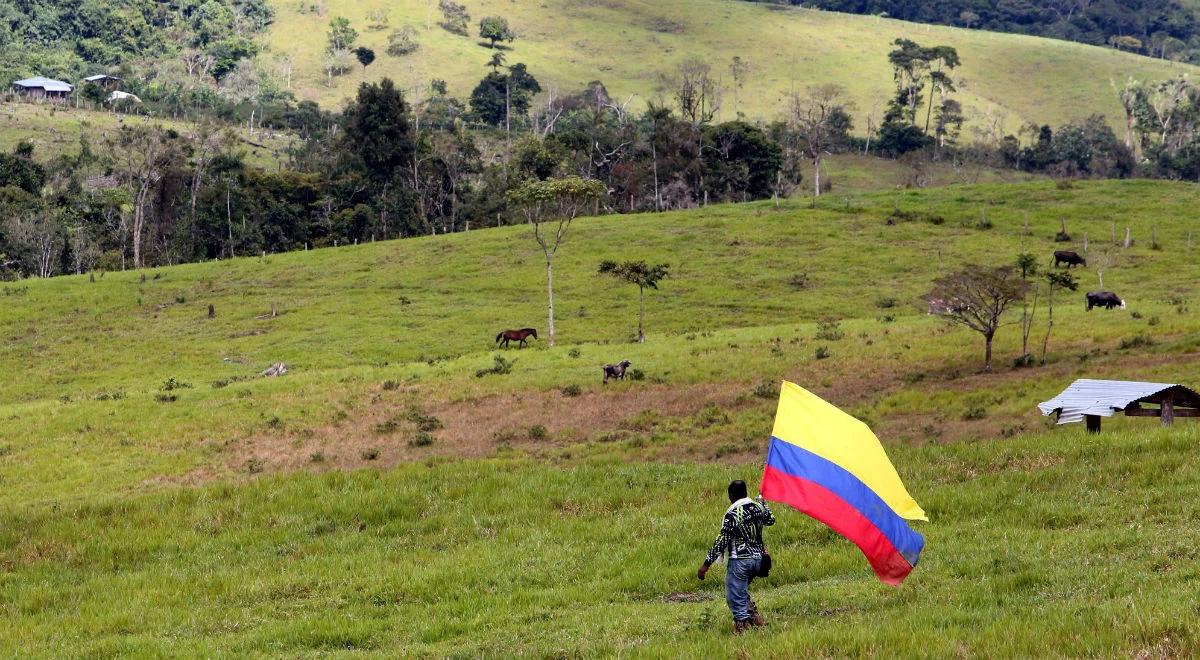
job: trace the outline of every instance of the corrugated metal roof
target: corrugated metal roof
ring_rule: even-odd
[[[1134,402],[1174,387],[1180,387],[1195,394],[1191,389],[1175,384],[1087,379],[1078,379],[1055,398],[1042,403],[1038,406],[1043,415],[1050,415],[1059,412],[1058,424],[1080,422],[1086,414],[1109,417],[1121,411]]]
[[[73,86],[65,82],[47,78],[42,76],[38,76],[32,78],[16,81],[12,84],[27,88],[42,88],[47,91],[64,92],[69,92],[73,90]]]
[[[99,74],[95,75],[89,76],[82,79],[88,82],[95,82],[105,80],[115,80],[120,82],[121,78],[115,76],[112,76],[105,74]]]

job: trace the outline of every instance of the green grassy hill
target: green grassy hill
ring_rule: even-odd
[[[561,93],[581,88],[590,80],[601,79],[620,100],[636,94],[640,102],[657,97],[657,75],[689,57],[705,58],[728,81],[728,64],[737,55],[754,66],[753,78],[737,96],[726,91],[723,118],[733,118],[739,108],[751,118],[773,119],[779,114],[786,93],[815,83],[836,82],[847,86],[858,105],[860,131],[871,108],[883,106],[893,87],[886,56],[894,39],[905,36],[924,44],[945,44],[957,47],[964,63],[954,77],[962,79],[960,98],[978,127],[984,114],[1003,115],[1011,131],[1030,121],[1057,124],[1099,112],[1120,121],[1122,112],[1109,83],[1130,77],[1159,79],[1196,71],[1191,67],[1063,41],[907,23],[886,19],[723,0],[615,0],[604,2],[553,0],[534,4],[491,0],[466,2],[472,17],[471,37],[456,36],[440,28],[436,3],[329,0],[325,16],[299,9],[310,4],[276,3],[277,18],[265,38],[273,54],[289,54],[296,60],[293,88],[300,96],[336,106],[347,100],[360,82],[389,76],[411,89],[426,86],[431,77],[448,80],[454,94],[465,98],[485,72],[490,52],[475,35],[480,17],[503,14],[520,36],[506,56],[510,62],[525,62],[536,77]],[[328,23],[332,16],[346,16],[360,32],[359,44],[373,48],[379,57],[366,71],[359,67],[329,88],[321,63]],[[388,31],[407,24],[417,29],[421,47],[414,55],[398,58],[385,54]],[[368,12],[390,7],[388,30],[368,31]]]
[[[492,339],[503,327],[544,326],[543,264],[527,228],[520,227],[131,272],[0,285],[0,482],[6,496],[0,519],[0,653],[54,655],[187,653],[309,655],[365,649],[383,655],[791,654],[1184,656],[1199,646],[1194,527],[1199,428],[1188,419],[1166,432],[1149,420],[1113,419],[1099,438],[1052,426],[1033,407],[1081,375],[1200,383],[1200,324],[1194,307],[1197,226],[1188,219],[1200,193],[1187,183],[1123,182],[992,184],[823,197],[819,205],[758,203],[674,213],[578,219],[557,261],[559,346],[497,352]],[[692,575],[716,529],[726,478],[758,475],[778,378],[795,380],[874,425],[913,493],[931,515],[923,563],[900,590],[878,585],[855,548],[808,519],[787,511],[770,538],[780,569],[756,592],[773,625],[766,631],[735,640],[727,628],[718,570],[702,585]],[[1113,255],[1104,283],[1129,301],[1127,311],[1083,311],[1083,291],[1097,288],[1094,270],[1080,270],[1081,292],[1059,296],[1047,366],[1012,370],[1021,337],[1011,325],[997,339],[997,373],[979,374],[982,340],[927,316],[917,300],[935,276],[966,262],[1009,263],[1024,249],[1045,264],[1054,248],[1084,247],[1091,258]],[[674,275],[648,297],[648,342],[633,345],[637,290],[595,275],[604,257],[670,262]],[[603,386],[598,365],[628,357],[644,378]],[[1111,245],[1112,224],[1133,230],[1133,248]],[[511,361],[511,373],[478,376],[499,356]],[[279,360],[292,370],[282,378],[257,376]],[[1052,242],[1064,218],[1075,241]],[[839,317],[839,327],[817,328],[821,316]]]
[[[0,150],[10,151],[22,140],[34,143],[36,158],[42,160],[65,154],[75,155],[79,153],[82,137],[86,136],[93,150],[99,150],[104,141],[123,125],[153,124],[171,128],[186,134],[194,127],[190,122],[77,108],[69,106],[20,102],[0,103]],[[294,138],[285,134],[255,134],[253,141],[244,139],[245,130],[236,133],[244,138],[241,145],[248,163],[266,168],[274,167],[280,162],[287,147]]]

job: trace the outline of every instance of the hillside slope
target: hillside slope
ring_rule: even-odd
[[[304,656],[366,651],[377,655],[918,656],[1071,656],[1186,657],[1198,648],[1196,501],[1198,423],[1181,419],[1172,431],[1142,419],[1106,419],[1102,436],[1052,426],[1033,406],[1082,376],[1200,383],[1200,319],[1194,302],[1200,189],[1190,184],[1134,181],[1006,184],[824,197],[817,206],[766,202],[660,214],[582,218],[573,225],[557,260],[559,347],[495,351],[494,336],[502,327],[544,326],[544,265],[526,226],[132,272],[5,283],[0,290],[0,486],[0,655],[90,656],[167,654]],[[703,584],[693,574],[715,531],[729,477],[757,478],[780,377],[800,383],[872,424],[931,522],[918,527],[929,543],[915,572],[899,590],[878,584],[855,548],[819,524],[783,507],[769,537],[778,567],[754,592],[772,625],[740,639],[729,635],[718,570]],[[963,263],[1004,264],[1028,250],[1044,265],[1055,248],[1085,249],[1091,259],[1113,256],[1104,284],[1127,299],[1128,310],[1083,311],[1083,291],[1098,287],[1095,270],[1077,270],[1082,290],[1057,296],[1047,365],[1011,368],[1021,342],[1015,325],[997,335],[996,373],[980,374],[980,337],[928,317],[918,298],[933,278]],[[637,290],[596,274],[604,257],[671,263],[671,277],[647,298],[648,342],[634,345]],[[599,364],[630,358],[639,378],[602,385]],[[1129,226],[1136,242],[1128,249],[1112,245],[1114,228]],[[257,375],[279,360],[292,368],[283,378]],[[1064,219],[1074,241],[1053,242]]]
[[[958,48],[964,65],[954,75],[962,80],[960,98],[977,126],[983,113],[1004,114],[1010,131],[1029,121],[1057,124],[1099,112],[1119,121],[1121,109],[1109,82],[1132,76],[1155,80],[1197,71],[1191,67],[1063,41],[899,22],[894,20],[719,0],[614,0],[603,2],[555,0],[532,4],[493,0],[467,1],[472,20],[470,37],[455,36],[438,26],[437,3],[407,0],[397,2],[328,0],[326,16],[298,10],[306,4],[276,2],[276,20],[265,38],[273,54],[291,54],[295,60],[293,87],[300,97],[335,106],[345,102],[359,82],[388,76],[425,95],[430,78],[446,79],[455,95],[465,98],[484,73],[491,53],[476,36],[480,17],[503,14],[520,36],[506,55],[509,62],[525,62],[533,74],[562,94],[599,78],[617,98],[637,95],[639,103],[657,96],[657,75],[689,57],[702,57],[729,80],[728,65],[735,55],[751,63],[755,72],[734,103],[734,93],[726,91],[723,118],[734,118],[738,105],[751,118],[773,119],[781,110],[786,92],[817,83],[836,82],[849,87],[861,117],[884,104],[893,87],[886,55],[894,38],[907,37],[926,45],[945,44]],[[357,43],[375,49],[379,59],[364,71],[360,66],[328,88],[321,64],[328,23],[332,16],[345,16],[361,32]],[[388,31],[408,24],[417,29],[420,48],[414,55],[398,58],[385,54]],[[368,11],[390,7],[388,30],[368,31]]]

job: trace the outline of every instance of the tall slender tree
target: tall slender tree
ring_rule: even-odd
[[[659,281],[669,276],[669,265],[664,263],[651,266],[644,261],[632,261],[618,262],[610,260],[604,260],[599,266],[598,272],[638,286],[639,290],[639,310],[637,340],[640,344],[645,342],[644,326],[645,304],[645,291],[647,287],[657,290]]]

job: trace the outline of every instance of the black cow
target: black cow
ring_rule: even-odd
[[[1087,311],[1089,311],[1094,307],[1103,307],[1110,310],[1117,307],[1125,309],[1125,302],[1113,292],[1102,291],[1098,292],[1090,292],[1086,294]]]
[[[1087,260],[1074,251],[1054,251],[1054,264],[1056,268],[1062,263],[1066,263],[1068,268],[1077,265],[1087,266]]]
[[[610,377],[619,380],[624,380],[626,375],[626,371],[631,364],[630,360],[624,360],[616,364],[607,364],[602,366],[604,375],[603,382],[606,385]]]

